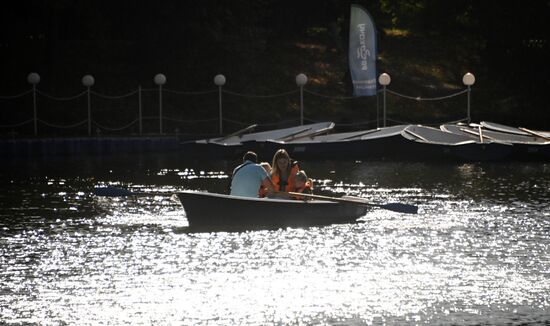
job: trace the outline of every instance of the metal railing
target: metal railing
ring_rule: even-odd
[[[160,73],[153,78],[158,88],[143,88],[139,85],[137,89],[118,95],[103,94],[91,89],[95,82],[91,75],[87,75],[82,78],[82,83],[86,90],[70,96],[56,96],[36,89],[41,77],[33,72],[27,78],[32,88],[15,95],[0,96],[0,111],[10,110],[9,102],[32,99],[32,115],[18,114],[19,121],[7,121],[3,118],[0,124],[0,134],[10,130],[12,133],[32,124],[32,133],[36,136],[41,135],[41,129],[74,130],[81,135],[85,126],[87,136],[98,135],[103,132],[139,135],[148,134],[164,134],[166,128],[162,122],[169,122],[174,126],[180,126],[174,129],[175,133],[181,132],[181,128],[190,129],[189,126],[196,126],[195,130],[215,129],[211,126],[219,125],[218,134],[224,134],[223,124],[232,124],[240,127],[254,123],[256,121],[242,121],[223,117],[222,105],[227,97],[251,100],[271,100],[275,98],[284,98],[291,101],[299,100],[300,115],[299,123],[304,125],[304,120],[317,123],[318,119],[304,118],[304,93],[311,97],[311,103],[315,99],[325,101],[360,101],[360,98],[351,96],[329,96],[304,87],[308,79],[303,73],[296,77],[297,89],[265,95],[255,94],[247,94],[224,89],[225,76],[219,74],[213,79],[217,88],[199,91],[186,91],[163,88],[167,78]],[[376,102],[377,119],[347,123],[343,122],[336,125],[346,128],[365,128],[376,123],[376,127],[380,127],[380,120],[386,127],[386,121],[408,124],[414,123],[386,117],[386,95],[415,102],[432,101],[445,101],[464,94],[468,94],[466,117],[440,123],[470,121],[470,87],[476,79],[469,73],[464,75],[463,81],[467,88],[448,95],[433,97],[410,96],[386,88],[390,82],[389,75],[385,74],[380,75],[379,81],[382,88],[377,93],[383,95],[383,118],[379,115],[378,95]],[[202,97],[211,114],[218,108],[218,115],[201,116],[196,115],[192,120],[184,118],[185,112],[172,116],[163,111],[163,107],[177,107],[169,102],[175,96],[188,97]],[[55,102],[55,107],[68,106],[62,112],[50,109],[41,112],[41,104],[47,101]],[[106,103],[119,101],[119,110],[127,110],[124,115],[117,114],[115,120],[112,113],[114,105]],[[281,124],[281,121],[258,124],[264,127],[274,127]],[[63,123],[53,120],[60,116],[64,116]],[[127,121],[121,121],[120,116],[126,117]],[[86,115],[82,111],[83,105],[86,109]],[[144,106],[147,106],[147,114],[144,113]],[[158,111],[153,115],[156,106]],[[153,126],[158,122],[158,128]]]

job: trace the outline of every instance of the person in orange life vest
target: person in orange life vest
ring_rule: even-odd
[[[302,170],[301,170],[296,173],[296,174],[294,178],[294,192],[304,193],[308,194],[312,194],[313,186],[313,181],[309,178],[308,178],[306,173]]]
[[[267,162],[261,162],[260,164],[264,169],[267,173],[269,176],[271,173],[271,169],[272,171],[271,165]],[[259,197],[262,198],[266,196],[267,192],[266,188],[264,186],[260,186],[259,193]]]
[[[300,170],[297,162],[291,161],[290,157],[286,150],[280,148],[274,155],[272,165],[271,179],[275,187],[275,191],[279,191],[288,192],[294,190],[294,177],[296,173]]]
[[[313,181],[307,177],[305,171],[301,170],[296,173],[296,174],[294,178],[294,187],[293,192],[300,193],[308,194],[312,194],[313,186]],[[308,200],[312,198],[296,195],[291,197],[291,198],[301,200]]]

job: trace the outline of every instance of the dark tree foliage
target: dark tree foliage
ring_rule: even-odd
[[[170,86],[175,89],[203,89],[212,87],[212,76],[221,72],[232,77],[234,89],[243,88],[251,93],[268,89],[285,90],[276,81],[290,79],[299,71],[307,71],[307,56],[292,54],[284,55],[289,42],[312,42],[311,36],[324,35],[324,41],[336,50],[340,59],[335,63],[328,54],[325,58],[330,65],[345,63],[350,4],[356,2],[367,8],[375,19],[379,30],[380,51],[384,51],[384,29],[407,29],[416,37],[452,40],[473,44],[468,55],[479,59],[469,61],[469,69],[477,74],[476,86],[486,91],[487,105],[500,106],[494,111],[513,116],[512,110],[527,109],[532,119],[548,118],[546,92],[549,87],[548,77],[550,0],[523,1],[469,0],[444,1],[438,0],[390,0],[370,1],[306,0],[300,1],[278,0],[230,1],[215,0],[183,1],[28,0],[5,2],[0,13],[0,94],[14,94],[26,88],[25,76],[31,71],[39,71],[43,79],[42,89],[58,93],[80,91],[79,79],[86,73],[93,73],[104,89],[114,93],[125,92],[138,84],[151,85],[153,75],[158,72],[170,74]],[[343,82],[349,91],[349,79],[343,78],[332,83]],[[400,62],[405,66],[415,62]],[[497,103],[490,103],[491,96]]]

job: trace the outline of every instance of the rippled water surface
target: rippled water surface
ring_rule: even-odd
[[[420,208],[419,215],[408,215],[373,209],[357,223],[304,228],[246,231],[190,232],[182,206],[168,196],[148,196],[132,198],[100,198],[93,195],[93,186],[100,184],[112,184],[145,192],[170,192],[185,189],[225,192],[228,182],[227,175],[238,162],[222,161],[203,163],[185,161],[174,155],[135,156],[2,162],[0,198],[0,324],[85,325],[89,324],[204,325],[272,325],[461,324],[550,324],[550,163],[449,164],[384,162],[305,162],[302,166],[315,181],[315,192],[331,196],[353,195],[367,198],[373,202],[400,202],[417,204]]]

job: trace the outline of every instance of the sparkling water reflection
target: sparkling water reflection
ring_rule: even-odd
[[[188,232],[184,209],[168,196],[150,196],[131,198],[98,198],[91,194],[95,184],[110,183],[146,192],[172,192],[181,189],[199,189],[224,193],[228,182],[227,175],[236,162],[214,162],[207,166],[170,157],[150,158],[99,158],[93,162],[47,162],[3,163],[0,212],[0,323],[87,324],[166,324],[198,325],[271,324],[279,325],[448,324],[550,324],[550,165],[537,163],[441,165],[435,164],[383,162],[310,162],[303,165],[314,179],[317,191],[337,196],[346,194],[365,197],[374,202],[404,202],[420,204],[420,215],[406,215],[373,209],[357,223],[305,228],[235,232]]]

